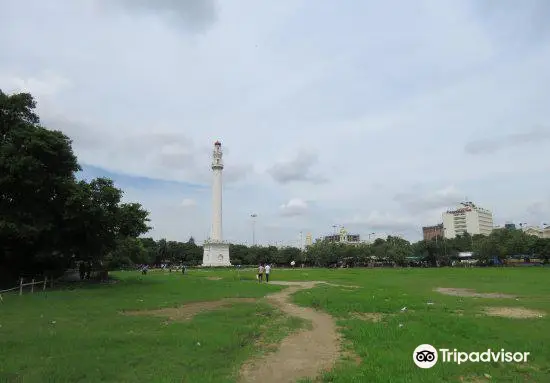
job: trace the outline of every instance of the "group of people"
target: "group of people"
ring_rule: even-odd
[[[80,262],[79,267],[79,272],[80,280],[89,280],[91,276],[92,267],[90,263],[84,262]]]
[[[258,268],[258,279],[259,283],[262,283],[263,279],[264,271],[265,273],[265,278],[266,282],[269,282],[269,278],[271,269],[271,265],[269,264],[260,264]]]

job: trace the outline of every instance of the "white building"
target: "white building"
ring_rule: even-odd
[[[523,230],[526,234],[536,236],[540,238],[550,238],[550,226],[542,227],[530,226],[532,227],[527,227],[523,228]]]
[[[443,214],[444,237],[449,239],[467,233],[471,235],[479,234],[488,235],[493,231],[493,219],[491,211],[482,208],[470,202],[462,202],[457,209],[448,211]]]
[[[322,239],[328,242],[333,242],[349,244],[354,244],[356,245],[361,243],[360,240],[360,235],[358,234],[349,234],[347,230],[343,227],[342,226],[339,232],[340,233],[323,236],[325,237]]]

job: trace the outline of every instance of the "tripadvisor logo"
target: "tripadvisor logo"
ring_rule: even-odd
[[[470,362],[499,362],[508,363],[512,362],[519,363],[526,363],[530,352],[510,352],[503,349],[496,351],[489,349],[482,352],[463,352],[456,349],[446,349],[442,348],[438,350],[430,344],[423,344],[416,347],[413,353],[413,361],[418,367],[426,369],[432,367],[437,363],[440,356],[443,363],[454,363],[459,364]]]
[[[438,359],[438,354],[436,349],[432,346],[428,344],[424,344],[417,346],[413,353],[413,360],[416,365],[421,368],[427,369],[433,367],[437,363]]]

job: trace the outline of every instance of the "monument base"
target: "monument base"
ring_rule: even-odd
[[[229,248],[229,244],[224,242],[205,242],[203,246],[204,249],[202,267],[226,267],[231,266],[230,259]]]

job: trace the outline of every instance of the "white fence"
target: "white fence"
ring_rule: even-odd
[[[35,289],[35,285],[39,285],[38,289],[37,290],[41,288],[42,291],[45,291],[48,283],[48,278],[46,277],[43,279],[45,280],[37,281],[33,278],[31,282],[24,283],[24,278],[20,278],[20,282],[18,286],[9,289],[1,290],[0,291],[0,301],[3,301],[2,294],[8,292],[19,290],[19,295],[23,295],[23,288],[27,286],[31,286],[31,293],[34,293]],[[50,283],[53,288],[53,279],[50,279]]]

